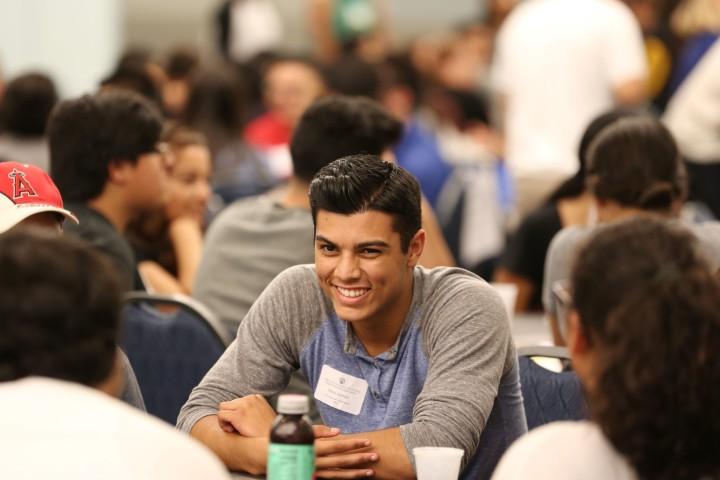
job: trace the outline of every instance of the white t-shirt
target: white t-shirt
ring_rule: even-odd
[[[0,479],[35,479],[74,480],[88,478],[108,480],[197,480],[229,480],[229,475],[219,460],[206,448],[189,437],[158,420],[100,392],[78,384],[38,377],[34,377],[0,384]]]
[[[663,121],[674,136],[682,153],[695,163],[720,163],[720,42],[716,42],[705,54],[672,98],[663,117]]]
[[[555,422],[535,429],[515,442],[503,457],[493,475],[491,480],[636,480],[637,476],[631,466],[613,447],[595,424],[588,422]]]
[[[647,69],[641,31],[630,10],[618,0],[528,0],[514,9],[499,32],[492,76],[493,85],[505,98],[506,158],[512,173],[517,177],[549,172],[572,175],[578,168],[577,152],[582,133],[595,116],[615,105],[613,89],[625,82],[645,78]]]

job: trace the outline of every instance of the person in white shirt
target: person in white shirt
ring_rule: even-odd
[[[116,399],[122,387],[122,369],[115,344],[119,325],[121,294],[120,281],[109,262],[81,240],[26,226],[0,235],[0,401],[0,453],[0,479],[76,479],[80,478],[170,480],[196,479],[229,480],[228,473],[210,451],[182,433]]]
[[[568,327],[568,346],[573,366],[586,391],[591,421],[552,423],[534,430],[516,442],[504,456],[493,476],[493,480],[535,479],[582,480],[689,479],[720,478],[720,444],[717,440],[720,423],[717,407],[720,396],[720,374],[716,354],[720,349],[720,283],[693,235],[679,224],[648,217],[636,217],[598,230],[578,255],[569,285],[558,284],[555,289]]]
[[[631,106],[641,103],[645,98],[646,60],[640,28],[631,11],[619,0],[530,0],[517,5],[500,28],[492,69],[492,84],[498,96],[502,128],[504,132],[506,161],[515,181],[518,213],[522,215],[535,207],[557,186],[576,171],[578,166],[576,154],[583,131],[595,116],[616,106]]]

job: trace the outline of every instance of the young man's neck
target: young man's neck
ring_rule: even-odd
[[[401,298],[389,311],[380,313],[374,318],[368,321],[350,324],[354,333],[369,355],[375,357],[387,351],[394,345],[402,330],[407,316],[410,310],[413,296],[413,274],[410,270],[409,288],[405,288]]]
[[[306,182],[294,176],[292,176],[289,180],[286,186],[283,194],[280,199],[280,203],[285,207],[290,208],[301,208],[310,209],[310,204],[308,194],[309,184]]]
[[[120,232],[124,232],[131,216],[127,208],[120,202],[111,195],[104,193],[99,196],[87,202],[87,205],[101,214],[108,219],[113,226]]]

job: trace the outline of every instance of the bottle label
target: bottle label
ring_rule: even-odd
[[[270,443],[268,455],[267,474],[267,480],[310,480],[313,478],[315,458],[313,445],[298,445]]]

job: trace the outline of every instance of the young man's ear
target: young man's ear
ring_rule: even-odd
[[[409,244],[408,249],[408,259],[407,266],[412,267],[416,266],[422,253],[423,252],[426,240],[426,234],[423,229],[419,229],[416,233],[412,238]]]
[[[125,161],[111,161],[108,166],[108,181],[115,184],[124,185],[129,182],[135,166],[131,162]]]
[[[567,333],[567,348],[572,358],[585,356],[590,350],[590,343],[588,339],[587,334],[580,320],[579,314],[576,310],[572,310],[569,314],[568,318]]]

